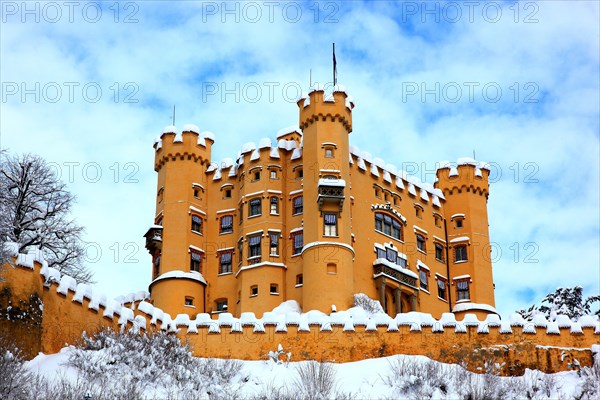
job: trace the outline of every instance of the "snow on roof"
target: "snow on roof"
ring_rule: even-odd
[[[205,131],[200,133],[200,137],[211,140],[214,142],[215,140],[215,136],[213,132],[209,131]]]
[[[293,125],[280,129],[277,133],[277,139],[290,133],[296,132],[297,133],[301,135],[302,135],[303,132],[302,131],[297,125]]]
[[[457,218],[458,217],[465,218],[465,214],[461,213],[456,213],[458,214],[453,214],[451,217],[451,219]]]
[[[408,192],[414,196],[416,196],[417,195],[414,184],[411,182],[409,182],[408,187]]]
[[[373,265],[382,264],[403,274],[418,280],[418,276],[412,271],[407,268],[404,268],[397,264],[393,263],[388,260],[384,258],[378,258],[373,261]]]
[[[439,201],[439,197],[435,195],[432,195],[432,204],[437,207],[441,207],[441,205]]]
[[[290,151],[298,147],[296,141],[292,140],[288,140],[280,139],[278,142],[278,148],[283,149],[287,150],[285,151]]]
[[[234,164],[233,159],[228,157],[224,158],[223,158],[220,164],[220,168],[222,169],[226,169],[232,167]]]
[[[292,153],[291,160],[293,160],[298,159],[302,157],[302,149],[300,148],[295,148]]]
[[[468,236],[463,236],[455,238],[454,238],[450,240],[450,243],[454,243],[468,241],[470,240]]]
[[[188,279],[200,282],[205,284],[207,283],[201,273],[194,271],[187,272],[179,270],[171,271],[162,274],[158,277],[152,281],[151,285],[161,280],[173,278],[180,279]]]
[[[183,132],[194,132],[200,134],[200,130],[198,126],[194,124],[185,124],[183,127]]]
[[[489,305],[485,304],[478,303],[464,302],[466,303],[461,303],[457,304],[453,307],[452,312],[462,312],[472,310],[483,310],[498,314],[495,308]],[[453,279],[459,279],[459,277],[455,278]],[[470,315],[472,314],[468,314],[466,315]]]
[[[366,171],[366,167],[365,162],[361,157],[358,157],[358,164],[357,164],[360,169]]]
[[[321,186],[328,186],[343,187],[347,186],[345,180],[341,179],[332,179],[320,178],[318,181],[318,185]]]
[[[70,290],[74,292],[77,288],[77,284],[76,280],[72,277],[67,275],[63,275],[60,280],[59,287],[58,285],[57,292],[67,296],[68,291]]]
[[[456,280],[469,279],[471,278],[469,274],[465,274],[463,275],[457,276],[452,279],[453,281]]]
[[[164,127],[162,132],[163,134],[170,133],[177,133],[177,130],[175,126],[173,125],[169,125]]]
[[[429,201],[429,197],[426,190],[425,189],[421,189],[420,191],[420,195],[421,199],[427,202]]]
[[[260,153],[258,149],[255,149],[252,153],[250,159],[252,161],[259,160],[260,158]]]
[[[378,167],[374,164],[371,164],[371,166],[370,170],[371,174],[377,177],[379,177]]]
[[[243,154],[253,151],[256,149],[256,144],[253,142],[247,142],[242,145],[241,152]]]
[[[270,151],[269,157],[270,156],[272,158],[278,159],[280,158],[279,154],[279,150],[278,147],[272,147]]]

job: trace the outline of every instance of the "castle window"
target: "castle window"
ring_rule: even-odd
[[[447,300],[446,285],[446,281],[440,278],[438,278],[438,296],[440,299]]]
[[[258,296],[258,286],[256,285],[254,285],[250,287],[250,297],[253,297]]]
[[[328,263],[327,266],[327,273],[330,274],[337,274],[337,265],[334,263]]]
[[[386,203],[389,199],[389,197],[387,193],[384,193],[384,201],[386,201]]]
[[[423,212],[423,208],[417,205],[416,207],[415,205],[415,213],[416,217],[421,218],[422,218]]]
[[[202,233],[202,220],[199,216],[195,215],[192,215],[191,224],[191,230],[194,232],[198,233]]]
[[[276,196],[272,196],[270,199],[270,214],[273,215],[278,215],[279,213],[279,200]]]
[[[254,198],[256,199],[252,199],[249,203],[249,217],[251,217],[261,215],[261,199],[259,198]]]
[[[329,146],[325,147],[325,158],[334,158],[334,151],[332,146]]]
[[[303,285],[303,276],[302,274],[298,274],[297,276],[296,274],[296,287],[299,287]]]
[[[279,295],[278,286],[277,284],[270,284],[270,294],[275,295]]]
[[[297,170],[296,175],[296,179],[302,179],[303,177],[303,169],[301,168]]]
[[[434,214],[434,222],[436,227],[442,227],[442,219],[440,215],[436,214]]]
[[[295,255],[300,254],[302,250],[303,246],[303,233],[301,230],[300,232],[296,232],[292,233],[292,239],[293,249],[292,254]]]
[[[226,312],[228,309],[228,304],[227,299],[218,299],[215,301],[216,305],[216,312]]]
[[[467,261],[468,260],[467,253],[467,246],[465,245],[459,245],[461,246],[457,246],[454,248],[455,258],[455,262],[463,261]]]
[[[261,255],[261,235],[259,234],[260,235],[255,235],[251,236],[248,238],[249,248],[248,257],[251,258],[259,258]]]
[[[382,213],[375,213],[375,230],[379,232],[392,237],[399,240],[403,240],[403,232],[402,225],[399,220],[396,219],[389,215]]]
[[[271,233],[269,234],[270,242],[270,256],[278,256],[279,254],[279,234],[277,233]]]
[[[184,304],[185,306],[192,307],[194,306],[194,301],[193,297],[185,297]]]
[[[461,218],[457,219],[456,219],[455,223],[455,227],[458,229],[463,227],[463,219]]]
[[[299,214],[303,213],[303,196],[298,196],[293,199],[293,215]]]
[[[244,203],[240,204],[239,209],[239,223],[240,225],[243,221],[243,208],[244,208],[243,204]]]
[[[426,252],[426,241],[425,237],[419,234],[416,234],[417,248],[420,251],[424,253]]]
[[[226,215],[220,218],[220,232],[221,234],[232,233],[233,231],[233,216],[231,215]]]
[[[231,189],[226,189],[224,192],[224,198],[230,198],[232,197],[232,193]]]
[[[469,288],[469,281],[467,280],[456,281],[457,293],[457,300],[468,300],[470,299]]]
[[[190,271],[202,272],[201,271],[202,255],[199,253],[191,250],[190,255]]]
[[[444,249],[442,245],[438,243],[435,243],[435,257],[437,261],[444,262],[445,260],[444,253]]]
[[[378,247],[376,248],[377,258],[380,259],[385,259],[389,261],[398,265],[403,268],[406,268],[407,263],[406,259],[401,256],[396,250],[387,247],[383,248]]]
[[[272,180],[276,180],[278,179],[277,175],[277,171],[273,170],[271,170],[270,173],[270,179]]]
[[[153,262],[154,268],[154,276],[156,279],[160,273],[160,269],[161,255],[159,254],[157,254],[154,259],[154,264]]]
[[[242,261],[243,249],[243,238],[240,238],[237,245],[238,249],[238,263],[239,265]]]
[[[233,251],[225,251],[221,253],[220,254],[219,274],[224,274],[231,273],[232,271],[232,259]]]
[[[377,198],[381,198],[381,190],[377,187],[375,187],[375,195]]]
[[[428,275],[426,270],[421,269],[419,272],[420,285],[421,289],[428,290]]]
[[[337,214],[333,213],[325,213],[324,216],[324,236],[337,236]]]
[[[158,191],[157,195],[158,201],[158,203],[161,203],[163,201],[164,195],[164,187],[161,187]]]
[[[399,200],[400,200],[399,196],[395,195],[393,195],[393,202],[394,206],[398,206],[399,204]]]
[[[193,189],[193,193],[195,198],[199,198],[199,190],[197,189]]]

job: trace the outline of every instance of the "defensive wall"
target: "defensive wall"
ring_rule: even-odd
[[[464,363],[470,370],[480,371],[486,361],[492,360],[502,365],[502,374],[521,375],[527,367],[551,373],[591,365],[593,361],[592,345],[600,343],[600,323],[596,317],[586,316],[574,321],[561,315],[553,323],[540,316],[532,322],[525,321],[516,313],[506,320],[490,314],[483,322],[471,313],[458,322],[450,312],[436,320],[428,314],[414,312],[398,314],[394,319],[382,313],[369,317],[365,314],[342,311],[328,315],[315,311],[300,314],[295,312],[281,314],[269,312],[258,318],[252,313],[243,313],[238,319],[225,312],[213,316],[202,312],[192,319],[185,313],[173,318],[148,302],[146,292],[140,292],[112,300],[52,268],[48,268],[42,257],[35,252],[16,256],[13,265],[4,265],[0,285],[0,331],[12,339],[31,359],[40,352],[49,354],[58,352],[65,345],[77,343],[83,332],[91,334],[103,328],[143,330],[167,330],[189,344],[195,356],[255,360],[264,359],[268,353],[282,347],[285,353],[291,353],[291,361],[313,359],[321,361],[346,362],[398,354],[421,355],[446,363]]]

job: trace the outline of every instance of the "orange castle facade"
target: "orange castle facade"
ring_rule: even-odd
[[[299,102],[299,126],[281,130],[274,145],[269,139],[244,145],[236,160],[211,161],[211,148],[215,141],[214,134],[200,131],[195,125],[186,125],[180,134],[173,126],[166,127],[155,143],[155,170],[158,174],[155,221],[146,234],[146,246],[152,257],[152,282],[149,289],[152,303],[171,315],[231,312],[235,317],[244,312],[264,313],[289,300],[296,300],[305,311],[318,310],[327,313],[352,307],[354,294],[361,293],[378,300],[389,315],[411,311],[427,312],[438,318],[446,311],[461,315],[468,312],[483,316],[495,312],[487,207],[489,170],[485,164],[469,159],[440,164],[435,185],[424,183],[349,145],[354,101],[339,85],[329,94],[316,84]]]

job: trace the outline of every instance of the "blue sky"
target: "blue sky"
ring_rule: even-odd
[[[0,107],[1,146],[13,152],[34,152],[59,166],[63,178],[78,198],[74,216],[87,230],[90,264],[95,270],[99,288],[112,296],[147,288],[151,275],[142,236],[154,215],[155,174],[153,170],[153,140],[171,120],[173,103],[177,105],[176,126],[193,123],[216,134],[213,160],[234,157],[243,143],[275,136],[278,129],[297,123],[296,91],[307,91],[311,68],[313,81],[331,82],[331,43],[335,41],[339,80],[355,98],[353,144],[430,182],[437,161],[473,155],[494,165],[497,173],[489,199],[490,232],[494,248],[494,273],[497,307],[503,315],[530,304],[559,286],[583,285],[587,295],[600,293],[600,200],[599,7],[597,1],[507,2],[228,2],[225,9],[222,2],[76,2],[71,10],[62,3],[39,3],[3,2],[0,41],[2,96]]]

